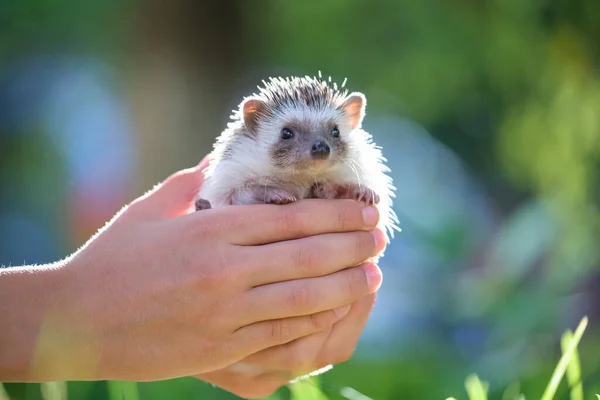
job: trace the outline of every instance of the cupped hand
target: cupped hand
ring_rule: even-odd
[[[268,396],[295,378],[318,370],[330,365],[337,364],[348,360],[352,355],[375,302],[376,294],[372,293],[358,300],[353,304],[349,314],[333,325],[331,329],[327,329],[282,345],[272,347],[254,354],[226,368],[198,375],[196,377],[233,393],[242,398],[262,398]]]
[[[235,206],[186,214],[193,204],[194,196],[202,180],[202,167],[177,172],[155,189],[130,204],[71,258],[63,269],[64,279],[60,280],[61,299],[53,299],[48,315],[54,319],[52,338],[38,349],[38,366],[57,380],[109,379],[147,381],[202,374],[224,368],[263,350],[271,348],[266,354],[276,354],[280,345],[299,346],[295,340],[328,330],[348,312],[351,304],[377,290],[381,280],[379,268],[363,261],[376,254],[381,246],[381,231],[373,231],[378,219],[377,210],[350,200],[308,200],[283,206],[265,205]]]

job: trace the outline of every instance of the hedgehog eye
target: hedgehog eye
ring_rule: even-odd
[[[336,127],[338,126],[334,127],[331,131],[331,135],[336,138],[340,136],[340,132],[338,128]]]
[[[281,138],[287,140],[287,139],[291,139],[294,135],[293,133],[290,129],[286,128],[284,128],[281,132]]]

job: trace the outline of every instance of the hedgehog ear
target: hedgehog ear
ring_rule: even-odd
[[[348,116],[351,128],[354,129],[360,126],[365,115],[366,103],[366,99],[363,93],[357,92],[353,92],[346,98],[342,104],[341,108],[346,114]]]
[[[264,114],[264,111],[266,107],[265,103],[261,100],[257,98],[253,97],[249,97],[244,100],[241,105],[241,109],[243,117],[244,122],[246,126],[250,131],[255,132],[258,124],[258,120],[260,116]]]

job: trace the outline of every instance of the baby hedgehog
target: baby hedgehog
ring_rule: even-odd
[[[206,172],[205,180],[196,197],[196,211],[233,205],[267,203],[284,204],[307,198],[336,199],[353,199],[378,206],[380,217],[379,227],[384,231],[387,243],[398,228],[397,216],[391,207],[395,189],[380,149],[372,140],[371,135],[361,128],[365,113],[366,97],[360,92],[348,93],[343,84],[339,90],[337,84],[322,79],[319,72],[319,78],[313,77],[272,78],[259,88],[259,93],[244,98],[238,109],[233,111],[232,120],[214,144],[213,161]]]

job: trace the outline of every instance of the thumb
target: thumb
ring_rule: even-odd
[[[210,156],[206,156],[197,166],[179,171],[170,176],[136,201],[140,210],[152,217],[171,218],[183,215],[189,212],[194,203],[195,197],[204,180],[204,174],[211,160]]]

